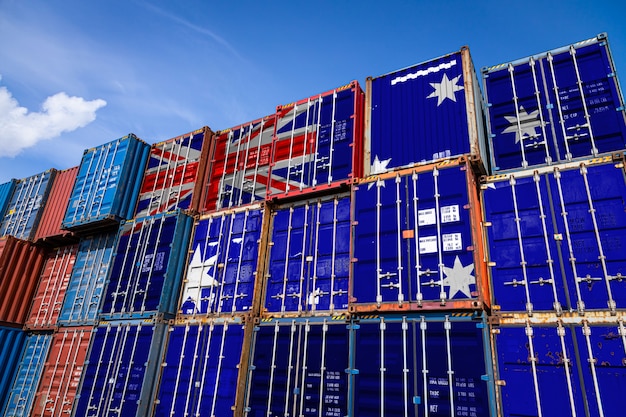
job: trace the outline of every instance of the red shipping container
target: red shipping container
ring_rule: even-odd
[[[11,236],[0,237],[0,324],[5,325],[17,324],[24,325],[45,259],[45,253],[44,249],[30,242],[18,239]]]
[[[38,287],[33,300],[29,317],[26,322],[25,327],[29,330],[39,330],[52,329],[56,328],[58,317],[60,312],[76,258],[78,244],[74,245],[57,248],[51,251],[46,257],[44,268],[40,278]]]
[[[274,114],[235,127],[217,132],[212,141],[210,156],[210,162],[200,210],[203,214],[226,208],[239,206],[257,201],[265,201],[267,186],[269,179],[269,167],[271,160],[272,142],[275,129],[276,115]]]
[[[45,206],[42,215],[34,240],[51,245],[60,245],[70,243],[77,240],[73,233],[62,229],[61,226],[76,179],[79,166],[58,172],[55,179]]]
[[[81,327],[62,328],[54,335],[47,360],[44,365],[40,384],[36,394],[31,416],[43,417],[62,416],[67,416],[71,414],[74,400],[80,380],[93,328],[89,326]]]

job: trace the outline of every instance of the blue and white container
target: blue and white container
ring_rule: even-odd
[[[193,222],[193,218],[178,210],[173,212],[165,213],[124,222],[119,231],[117,244],[100,314],[101,319],[110,320],[140,318],[153,318],[160,314],[168,318],[173,317],[177,309],[178,297],[185,266],[188,245]]]
[[[488,159],[482,96],[477,76],[467,46],[459,51],[377,77],[369,77],[366,82],[366,128],[365,175],[379,174],[389,170],[434,162],[438,160],[466,155],[487,164]]]
[[[10,235],[25,240],[33,240],[51,187],[57,172],[56,170],[52,169],[36,175],[23,179],[17,181],[13,192],[5,212],[0,228],[0,236]]]
[[[46,360],[52,339],[52,334],[39,334],[35,333],[29,335],[26,341],[26,345],[17,370],[4,410],[3,416],[20,417],[27,417],[31,415],[31,411],[43,369],[44,364]]]
[[[626,149],[626,112],[606,34],[601,34],[597,37],[522,59],[489,67],[482,69],[487,108],[492,173],[518,170],[534,166],[544,166],[584,158],[589,158]]]
[[[113,227],[123,220],[132,218],[140,189],[145,168],[150,150],[150,146],[134,135],[130,134],[121,138],[97,147],[85,150],[62,225],[64,229],[83,231],[93,230],[102,227]]]

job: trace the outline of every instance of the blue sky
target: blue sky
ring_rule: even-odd
[[[237,1],[162,1],[0,0],[0,183],[32,175],[50,168],[63,169],[78,165],[84,149],[106,143],[131,132],[151,144],[206,126],[218,131],[273,113],[276,106],[311,96],[357,79],[364,86],[366,76],[377,76],[458,50],[468,44],[477,69],[514,60],[607,32],[620,79],[626,83],[626,1],[618,1],[416,1],[317,1],[301,2]]]

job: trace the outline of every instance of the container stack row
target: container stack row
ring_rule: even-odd
[[[626,115],[605,35],[584,42],[482,70],[482,90],[468,48],[367,80],[365,93],[357,81],[277,108],[271,115],[216,132],[206,127],[150,146],[131,134],[86,151],[78,168],[52,171],[0,185],[1,230],[0,251],[0,336],[2,340],[0,400],[5,416],[181,416],[206,414],[214,416],[416,416],[619,415],[620,393],[626,389],[625,269],[626,187]]]

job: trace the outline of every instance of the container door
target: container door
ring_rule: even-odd
[[[626,243],[626,184],[623,169],[617,168],[612,164],[604,164],[563,171],[558,171],[550,177],[550,185],[559,239],[562,239],[563,263],[573,308],[583,309],[607,309],[626,308]]]
[[[352,176],[352,149],[355,138],[355,99],[356,89],[349,85],[331,92],[312,97],[292,105],[280,107],[277,112],[276,131],[274,139],[271,174],[269,184],[269,196],[278,197],[310,187],[330,185],[334,182],[349,180]]]
[[[196,225],[191,249],[193,252],[188,268],[181,301],[181,313],[189,315],[200,314],[204,315],[239,312],[248,312],[253,308],[255,283],[258,260],[258,251],[264,210],[254,209],[247,209],[236,213],[225,213],[200,220]]]
[[[46,171],[46,172],[26,178],[18,183],[6,211],[0,230],[0,236],[11,235],[20,239],[27,240],[31,239],[34,235],[37,227],[40,215],[40,211],[43,207],[53,180],[53,171]]]
[[[387,179],[360,185],[355,194],[355,243],[355,257],[353,293],[359,303],[372,303],[416,301],[439,300],[444,304],[447,299],[469,299],[478,297],[474,272],[474,262],[472,229],[468,210],[467,175],[463,167],[457,166]]]
[[[273,228],[265,306],[266,310],[270,312],[329,311],[348,309],[348,283],[350,260],[350,199],[336,197],[331,200],[314,202],[278,210],[273,215]]]
[[[251,351],[251,361],[244,409],[246,417],[275,415],[310,416],[335,416],[339,417],[347,415],[347,398],[348,386],[345,371],[348,367],[348,336],[345,324],[330,324],[325,320],[321,322],[298,321],[294,320],[261,325],[255,329]]]
[[[244,327],[239,324],[209,324],[205,325],[174,326],[170,332],[169,342],[165,358],[157,400],[155,415],[160,416],[182,417],[192,415],[199,415],[204,412],[212,416],[223,416],[232,415],[231,407],[235,406],[235,400],[244,333]]]

